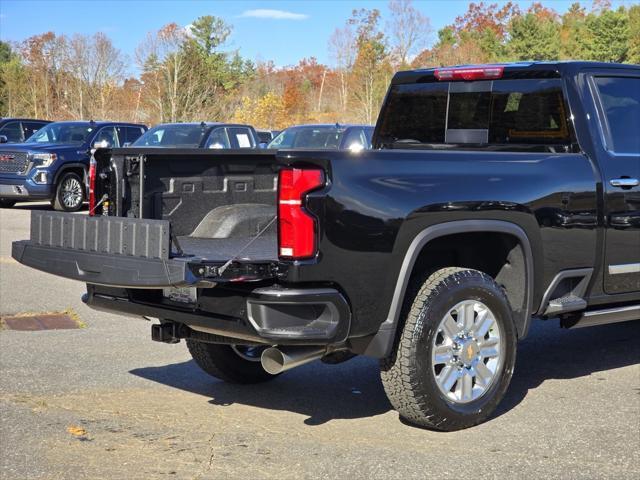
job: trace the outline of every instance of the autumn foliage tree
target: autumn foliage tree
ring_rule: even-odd
[[[58,120],[83,118],[126,120],[151,124],[178,121],[241,121],[262,128],[280,129],[293,124],[348,122],[374,123],[391,77],[396,70],[473,63],[569,59],[640,63],[640,5],[629,5],[613,9],[609,0],[594,0],[586,6],[576,2],[563,12],[553,10],[554,3],[533,2],[528,7],[521,2],[470,2],[452,23],[432,32],[426,8],[429,4],[403,0],[390,0],[386,15],[378,9],[356,9],[329,37],[327,47],[331,63],[325,64],[312,57],[304,58],[292,65],[278,66],[268,60],[255,63],[228,46],[233,35],[233,27],[221,18],[206,14],[187,25],[170,23],[146,35],[130,60],[101,32],[91,35],[61,35],[49,31],[12,43],[0,42],[0,115],[38,117]],[[461,2],[450,2],[453,8],[460,8]]]

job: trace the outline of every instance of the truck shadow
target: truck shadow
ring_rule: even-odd
[[[305,425],[319,425],[334,419],[363,418],[387,413],[391,408],[381,384],[376,360],[364,358],[356,358],[340,365],[327,365],[317,362],[290,371],[268,383],[256,385],[232,385],[215,380],[200,370],[193,360],[164,366],[134,369],[130,373],[156,382],[211,398],[209,404],[220,405],[243,404],[267,409],[284,410],[306,415]],[[518,358],[513,379],[506,396],[492,418],[497,418],[517,406],[529,392],[549,379],[572,379],[595,374],[594,380],[606,380],[597,373],[640,363],[640,321],[569,331],[559,329],[556,322],[535,322],[529,337],[519,345]]]
[[[518,356],[513,378],[507,394],[493,416],[498,417],[515,407],[526,397],[527,393],[541,385],[544,381],[553,379],[568,380],[588,376],[593,376],[594,383],[606,380],[605,376],[598,373],[640,363],[640,321],[634,321],[573,330],[559,329],[558,321],[538,322],[533,323],[529,336],[518,345]],[[562,399],[571,400],[568,396]]]
[[[362,418],[378,415],[389,411],[391,407],[385,396],[379,377],[375,360],[364,358],[356,358],[340,365],[326,365],[320,362],[316,362],[291,370],[268,382],[255,385],[237,385],[225,383],[209,376],[201,370],[193,360],[159,367],[151,367],[132,370],[132,374],[170,386],[210,397],[210,404],[226,406],[233,404],[244,404],[272,410],[284,410],[302,414],[308,417],[304,422],[308,425],[318,425],[334,419]]]

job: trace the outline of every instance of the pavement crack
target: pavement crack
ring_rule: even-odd
[[[208,461],[205,466],[204,471],[199,472],[194,478],[193,480],[199,480],[203,478],[203,476],[211,470],[213,466],[213,462],[215,455],[215,451],[216,447],[212,444],[216,434],[212,434],[207,443],[209,447],[209,456]]]

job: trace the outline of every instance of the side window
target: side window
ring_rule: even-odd
[[[120,146],[120,144],[117,133],[115,127],[103,127],[97,134],[93,141],[93,143],[106,141],[108,148],[116,148]]]
[[[241,127],[230,127],[227,129],[231,144],[232,148],[254,148],[255,146],[253,138],[249,129]]]
[[[344,140],[342,147],[348,149],[356,149],[367,148],[367,141],[365,137],[364,132],[362,128],[351,128],[348,132]]]
[[[227,134],[225,128],[215,128],[210,134],[205,146],[205,148],[212,149],[227,149],[231,148]]]
[[[38,122],[22,122],[22,126],[24,134],[24,138],[26,139],[30,137],[38,130],[46,125],[46,123]]]
[[[640,137],[638,130],[640,123],[640,78],[632,77],[595,77],[594,80],[597,87],[606,122],[603,126],[607,140],[607,149],[616,153],[631,154],[640,154]]]
[[[140,127],[125,127],[126,138],[126,142],[131,143],[135,142],[138,138],[144,134],[144,129]]]
[[[23,139],[22,134],[22,130],[19,122],[15,121],[16,122],[10,122],[3,126],[0,130],[0,135],[6,136],[9,143],[16,142],[22,142]]]

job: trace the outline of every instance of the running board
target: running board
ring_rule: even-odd
[[[573,295],[569,295],[567,296],[555,299],[549,301],[545,314],[546,315],[555,315],[563,313],[573,312],[586,309],[587,307],[587,302],[583,298]]]
[[[587,309],[587,303],[585,297],[592,274],[593,268],[584,268],[582,269],[574,269],[561,271],[556,275],[543,296],[541,304],[538,311],[545,317],[552,317],[571,312],[583,310]]]
[[[563,319],[561,321],[561,326],[565,328],[578,328],[594,326],[636,320],[640,320],[640,305],[633,305],[624,307],[604,309],[585,312],[580,316]]]

